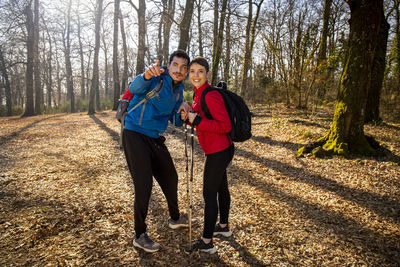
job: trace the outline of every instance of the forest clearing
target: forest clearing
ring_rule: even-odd
[[[89,116],[84,113],[45,115],[24,118],[16,117],[0,118],[0,266],[9,266],[255,266],[400,266],[400,124],[385,123],[376,126],[365,125],[365,133],[375,137],[385,148],[379,158],[363,157],[337,157],[316,159],[311,156],[296,158],[298,148],[328,132],[333,115],[322,108],[312,115],[299,110],[276,107],[253,106],[253,137],[248,141],[236,144],[236,154],[228,172],[232,200],[230,223],[234,234],[230,238],[213,239],[219,251],[213,255],[199,253],[185,254],[184,249],[188,244],[188,229],[170,230],[167,225],[168,213],[165,200],[157,183],[154,184],[148,218],[149,234],[164,247],[159,253],[150,254],[133,248],[133,186],[123,153],[118,144],[119,124],[113,111],[102,112]],[[166,133],[167,143],[179,175],[179,203],[181,211],[188,212],[183,129],[168,129]],[[193,216],[198,222],[193,228],[193,240],[201,235],[203,216],[202,177],[204,155],[196,142],[194,171]]]

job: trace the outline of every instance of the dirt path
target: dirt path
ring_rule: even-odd
[[[164,197],[155,182],[148,218],[149,235],[163,245],[163,250],[155,255],[136,250],[132,245],[133,235],[133,203],[134,191],[123,153],[118,146],[119,123],[114,119],[114,112],[105,112],[90,116],[83,114],[64,114],[40,116],[28,118],[0,118],[0,266],[96,266],[100,265],[161,266],[260,266],[321,265],[400,266],[400,129],[400,125],[368,126],[365,131],[374,135],[392,152],[378,160],[369,158],[336,158],[321,160],[309,158],[295,159],[295,152],[301,145],[327,131],[331,120],[325,112],[310,118],[291,110],[263,109],[259,106],[255,111],[253,139],[236,145],[236,155],[228,174],[232,199],[230,223],[235,234],[229,238],[215,240],[219,253],[211,256],[197,253],[189,255],[183,252],[188,241],[187,230],[170,230],[167,226],[168,214]],[[183,132],[169,129],[166,135],[167,143],[179,174],[179,201],[182,212],[187,210]],[[204,156],[196,143],[194,197],[194,216],[201,223],[194,227],[193,239],[200,237],[203,222],[202,178]]]

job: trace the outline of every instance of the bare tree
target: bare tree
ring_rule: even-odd
[[[69,0],[67,10],[67,15],[66,20],[67,18],[66,33],[65,38],[63,38],[64,49],[65,63],[66,70],[67,88],[67,92],[68,98],[70,101],[71,113],[75,112],[75,99],[74,94],[73,77],[71,59],[71,36],[70,38],[71,30],[71,10],[72,0]]]
[[[167,0],[162,0],[163,2],[164,9],[163,18],[164,18],[163,23],[163,43],[162,52],[164,64],[168,64],[169,51],[169,47],[170,35],[172,24],[174,20],[175,6],[175,0],[168,0],[168,4],[166,7]]]
[[[184,12],[182,20],[179,25],[179,40],[178,49],[181,49],[185,51],[188,49],[189,43],[189,31],[191,26],[191,22],[193,13],[194,5],[194,1],[192,0],[186,0],[186,3]]]
[[[227,15],[226,30],[225,28],[226,34],[225,48],[224,61],[224,81],[228,82],[230,79],[230,73],[231,57],[231,12],[230,5],[228,5],[228,11]]]
[[[255,3],[251,0],[249,0],[248,5],[248,16],[246,30],[245,52],[244,55],[242,71],[242,80],[241,84],[240,95],[243,96],[247,95],[247,91],[248,73],[251,66],[251,62],[253,47],[254,47],[256,26],[257,26],[257,22],[263,1],[261,0],[257,3]],[[257,7],[255,16],[253,18],[253,7],[252,9],[253,3]]]
[[[39,0],[34,0],[34,73],[35,95],[35,114],[42,114],[43,96],[43,92],[41,84],[40,68],[39,51]]]
[[[202,1],[201,0],[197,0],[196,2],[197,12],[197,18],[198,36],[199,56],[204,56],[203,47],[203,46],[202,21],[201,17],[202,11],[201,5]]]
[[[122,81],[121,86],[122,90],[125,90],[127,88],[128,72],[128,51],[126,37],[124,22],[123,16],[120,9],[120,25],[122,41],[123,48],[123,52],[124,66],[122,76]]]
[[[77,12],[77,33],[79,48],[80,68],[80,73],[81,77],[80,78],[80,86],[81,98],[84,99],[86,98],[85,81],[85,74],[84,59],[84,55],[82,37],[82,28],[81,17],[79,12]],[[79,6],[79,1],[78,4]]]
[[[4,82],[6,101],[7,112],[7,116],[11,116],[12,114],[12,109],[11,92],[11,88],[9,79],[8,75],[7,66],[4,58],[2,46],[0,44],[0,72],[3,77],[5,82]]]
[[[120,86],[119,74],[118,61],[118,25],[119,19],[120,13],[119,15],[120,9],[120,0],[115,0],[114,3],[114,24],[113,45],[113,87],[114,93],[113,110],[116,110],[118,106],[118,101],[121,89]]]
[[[222,0],[222,4],[219,23],[218,30],[216,35],[214,35],[214,42],[215,44],[213,54],[212,67],[211,80],[211,84],[215,84],[217,83],[218,73],[218,67],[220,62],[222,51],[223,36],[225,24],[225,20],[227,7],[227,0]],[[218,18],[217,20],[217,26],[218,24]],[[219,8],[217,7],[214,8],[217,9]],[[218,14],[218,10],[217,10],[217,14]],[[214,15],[216,14],[214,11]]]
[[[34,116],[34,109],[33,90],[34,86],[33,85],[33,75],[34,53],[34,26],[33,15],[31,6],[32,0],[27,2],[25,9],[26,21],[27,33],[28,33],[26,41],[27,43],[27,63],[25,79],[26,93],[26,102],[25,111],[23,116]]]
[[[145,62],[144,62],[146,51],[145,38],[146,40],[146,22],[145,18],[146,10],[146,4],[145,0],[139,0],[139,5],[137,8],[136,5],[131,1],[133,0],[129,0],[129,2],[133,8],[137,11],[138,19],[138,40],[136,70],[136,75],[137,75],[144,72],[145,68]]]
[[[95,95],[99,85],[99,65],[98,61],[99,61],[100,39],[100,28],[101,24],[102,12],[103,0],[97,0],[96,2],[95,25],[95,47],[94,54],[93,67],[93,71],[90,90],[89,99],[89,105],[88,114],[91,115],[95,113]]]

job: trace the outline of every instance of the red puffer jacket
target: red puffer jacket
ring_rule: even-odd
[[[194,111],[201,116],[201,121],[196,127],[198,140],[205,154],[212,154],[223,150],[229,147],[232,143],[230,136],[228,134],[231,129],[231,124],[229,116],[225,107],[225,104],[221,94],[216,91],[211,91],[205,95],[205,101],[213,119],[209,120],[205,115],[201,107],[201,96],[205,88],[211,85],[207,82],[199,88],[194,88],[194,100],[192,106]]]

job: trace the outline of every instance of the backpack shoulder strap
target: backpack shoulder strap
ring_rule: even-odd
[[[157,96],[158,98],[158,95],[162,89],[163,85],[163,79],[161,78],[159,82],[155,87],[154,89],[150,90],[140,102],[139,102],[127,112],[128,114],[138,107],[140,105],[143,103],[145,103],[152,98]],[[144,107],[143,105],[143,109],[142,112],[143,114]]]
[[[211,86],[210,86],[206,88],[205,88],[201,96],[201,107],[203,111],[203,112],[208,119],[213,119],[213,118],[209,110],[205,100],[205,97],[208,92],[216,90],[218,91],[219,89],[215,87]]]

